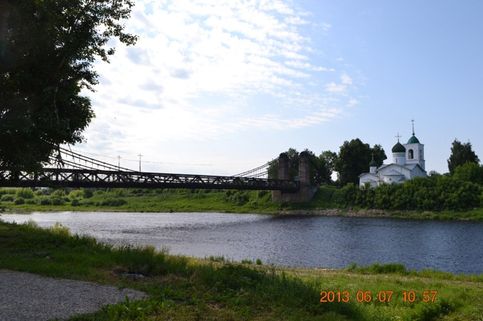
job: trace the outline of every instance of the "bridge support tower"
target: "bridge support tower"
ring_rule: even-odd
[[[296,203],[307,202],[311,200],[317,191],[317,187],[311,185],[310,178],[310,162],[308,153],[302,152],[299,157],[299,177],[300,189],[296,192],[272,191],[272,201],[280,203]],[[285,153],[281,153],[278,159],[278,179],[285,180],[289,180],[289,161],[288,157]]]

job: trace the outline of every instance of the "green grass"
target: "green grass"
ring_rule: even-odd
[[[142,290],[149,294],[149,299],[135,302],[127,302],[107,307],[94,314],[76,317],[72,320],[229,320],[374,320],[378,321],[401,320],[457,320],[480,321],[483,314],[483,276],[467,276],[429,271],[419,272],[409,271],[399,265],[360,267],[353,265],[346,270],[285,269],[270,266],[229,262],[220,257],[204,260],[170,255],[162,251],[157,253],[152,247],[140,248],[127,247],[117,248],[101,244],[88,237],[71,236],[66,228],[57,225],[48,230],[39,229],[34,223],[19,225],[0,222],[0,269],[7,269],[31,272],[49,276],[86,280]],[[391,303],[357,303],[356,294],[358,290],[369,291],[375,294],[381,291],[395,291]],[[326,290],[351,292],[351,303],[320,303],[320,292]],[[436,303],[423,303],[419,297],[424,290],[438,290]],[[415,303],[403,303],[401,294],[403,290],[414,290],[419,294]],[[144,278],[133,280],[124,276],[127,272],[144,274]]]
[[[193,212],[197,211],[218,212],[230,212],[247,213],[251,212],[264,213],[275,213],[280,209],[280,205],[271,202],[271,193],[260,191],[222,191],[200,190],[138,189],[127,189],[97,190],[86,196],[84,192],[90,190],[56,190],[40,190],[35,192],[33,197],[29,199],[22,198],[24,204],[14,204],[18,197],[15,189],[0,189],[0,197],[4,197],[4,201],[0,201],[0,205],[7,211],[31,212],[36,211],[126,211],[149,212]]]
[[[333,201],[332,194],[336,187],[325,187],[320,189],[311,202],[300,204],[276,204],[271,201],[271,193],[267,191],[222,191],[214,190],[126,189],[106,189],[94,190],[86,189],[46,190],[14,189],[0,188],[0,209],[9,212],[56,211],[116,211],[139,212],[213,212],[273,214],[294,212],[312,214],[327,215],[326,210],[337,209],[337,215],[389,217],[394,218],[451,220],[483,220],[483,207],[467,211],[442,211],[438,212],[426,211],[382,211],[353,208],[339,208]]]

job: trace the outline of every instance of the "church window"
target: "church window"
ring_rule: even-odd
[[[411,149],[409,149],[408,154],[408,159],[413,159],[414,157],[414,151]]]

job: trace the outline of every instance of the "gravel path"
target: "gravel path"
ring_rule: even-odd
[[[28,273],[0,270],[0,321],[40,321],[56,319],[66,319],[74,315],[94,312],[98,310],[104,305],[117,303],[125,300],[126,296],[131,300],[146,298],[144,293],[130,289],[121,289],[111,286],[106,286],[88,282],[63,279],[58,279],[40,276]]]

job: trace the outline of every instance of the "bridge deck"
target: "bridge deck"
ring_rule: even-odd
[[[0,169],[0,187],[85,187],[108,188],[125,188],[129,187],[144,188],[185,188],[218,189],[263,190],[278,190],[286,192],[295,192],[299,190],[299,182],[294,181],[231,176],[221,176],[186,174],[178,174],[100,170],[75,169],[53,168],[44,168],[38,172],[15,171],[7,169]]]

